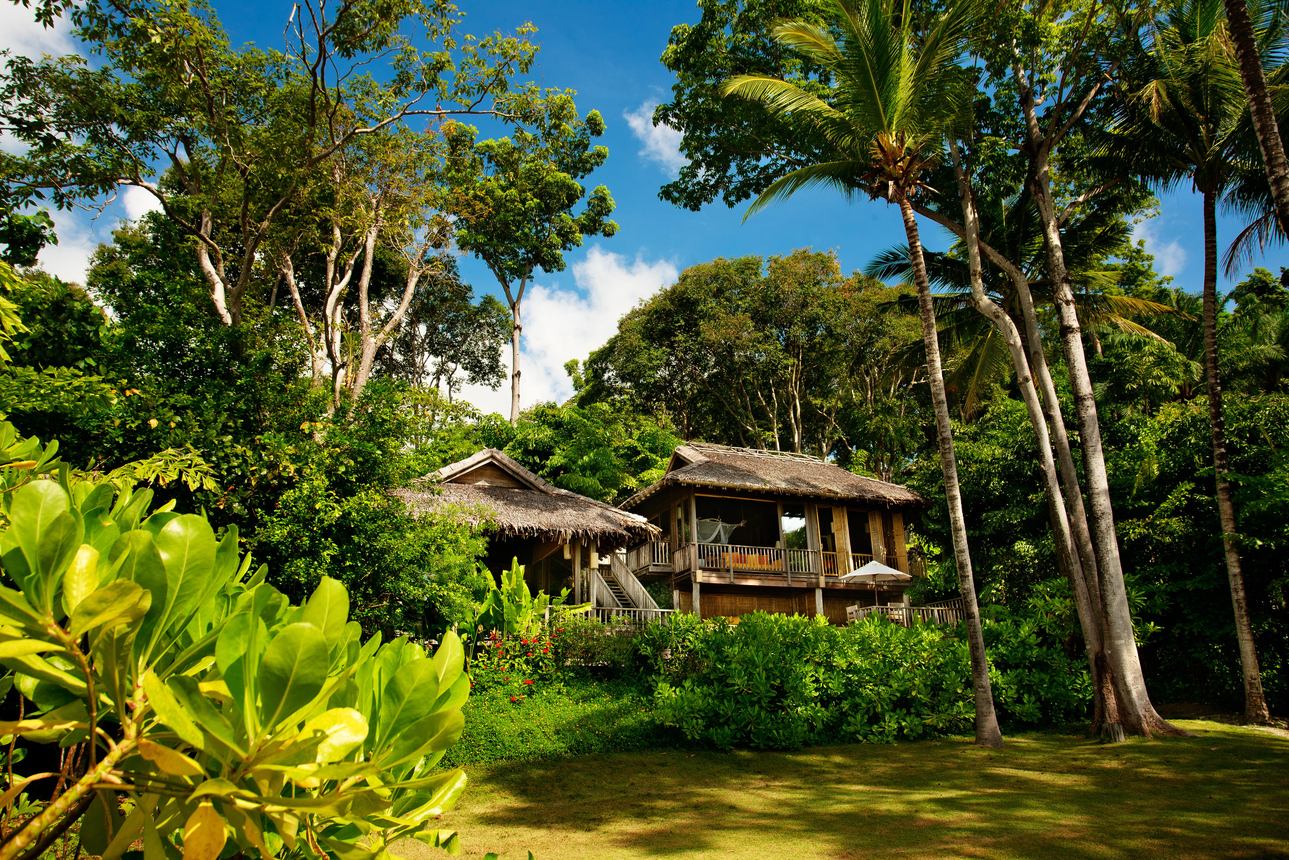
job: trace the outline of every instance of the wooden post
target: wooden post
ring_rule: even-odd
[[[582,570],[581,571],[582,553],[580,542],[573,547],[573,567],[574,589],[574,602],[578,604],[583,603]]]
[[[702,618],[700,602],[700,584],[697,578],[692,578],[691,597],[692,609],[693,613],[701,619]]]
[[[868,515],[868,522],[874,559],[884,564],[889,564],[886,547],[881,513],[877,511],[870,511]]]
[[[672,594],[673,598],[672,607],[673,610],[679,611],[680,607],[680,591],[673,582]]]
[[[815,601],[815,612],[816,616],[824,615],[824,609],[823,588],[816,587],[814,591]]]
[[[909,572],[906,537],[902,512],[894,511],[892,515],[894,538],[895,545],[893,549],[896,563],[894,566],[899,570],[905,573]]]
[[[839,574],[844,574],[852,570],[851,547],[849,538],[848,515],[847,509],[843,507],[833,507],[833,526],[834,538],[838,555],[838,562]]]

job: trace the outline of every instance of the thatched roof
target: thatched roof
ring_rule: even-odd
[[[396,490],[394,494],[405,501],[413,511],[449,511],[471,525],[489,524],[499,536],[562,543],[571,540],[595,541],[599,548],[617,548],[657,537],[661,533],[641,517],[555,486],[543,480],[502,452],[494,449],[486,449],[466,459],[445,467],[414,482],[412,487]]]
[[[922,506],[927,502],[919,494],[903,486],[853,474],[833,464],[805,455],[691,442],[677,447],[664,478],[624,502],[622,507],[629,511],[662,489],[673,486],[752,493],[771,496],[788,496],[861,503],[886,508]]]

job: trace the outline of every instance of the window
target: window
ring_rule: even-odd
[[[783,536],[783,547],[789,549],[808,549],[808,542],[807,526],[804,506],[789,504],[785,504],[782,509],[781,528]]]
[[[848,513],[849,534],[852,553],[868,555],[874,555],[872,537],[869,528],[869,517],[867,512],[850,509]]]

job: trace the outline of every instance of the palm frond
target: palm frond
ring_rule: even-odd
[[[778,178],[754,200],[743,217],[744,221],[771,203],[788,198],[804,187],[815,185],[831,186],[849,197],[856,193],[863,180],[863,164],[848,160],[828,162],[804,167]]]

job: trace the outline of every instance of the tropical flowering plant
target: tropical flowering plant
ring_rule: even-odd
[[[533,635],[517,634],[506,635],[494,630],[483,636],[477,644],[469,669],[474,692],[482,692],[499,689],[508,692],[515,703],[524,699],[540,686],[551,683],[557,677],[556,646],[560,632],[558,627],[538,629]]]

